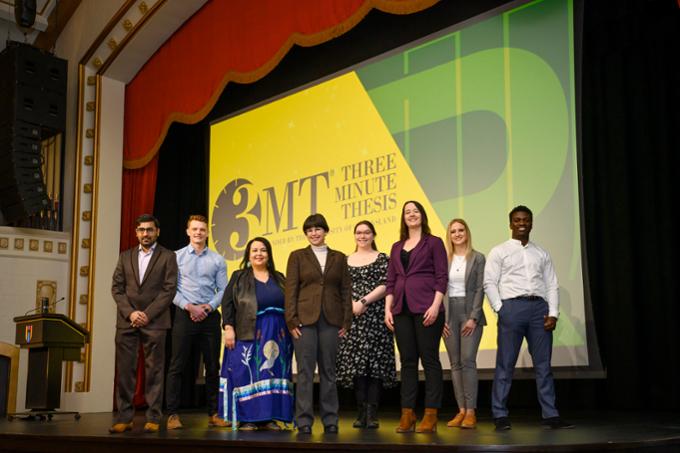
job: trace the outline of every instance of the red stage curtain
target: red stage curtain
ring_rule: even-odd
[[[137,244],[134,232],[134,220],[139,214],[153,212],[157,166],[157,152],[172,121],[190,124],[198,122],[209,113],[228,82],[251,83],[261,78],[273,69],[293,45],[313,46],[341,35],[359,23],[372,8],[395,14],[408,14],[426,9],[440,0],[211,0],[183,25],[151,58],[127,86],[125,96],[124,147],[124,166],[122,186],[121,251]],[[143,401],[139,393],[143,393],[140,378],[135,403]]]

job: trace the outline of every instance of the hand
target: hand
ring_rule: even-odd
[[[359,316],[363,314],[366,310],[367,306],[357,301],[353,301],[352,304],[352,311],[355,316]]]
[[[548,315],[544,316],[544,330],[547,331],[553,331],[556,327],[557,321],[557,317],[547,316]]]
[[[342,338],[343,337],[346,335],[347,331],[345,328],[340,328],[338,332],[338,336]]]
[[[451,331],[449,326],[448,323],[444,323],[444,327],[442,333],[442,338],[446,339],[447,338],[451,335]]]
[[[393,316],[391,311],[386,309],[385,312],[384,321],[387,327],[390,331],[394,332],[394,325]]]
[[[208,316],[204,308],[205,304],[198,305],[194,304],[187,304],[184,309],[189,312],[190,317],[193,322],[201,322]]]
[[[477,325],[477,322],[473,319],[468,319],[461,330],[461,336],[465,337],[468,336],[472,335],[473,331],[474,331]]]
[[[149,322],[148,318],[144,312],[140,311],[134,311],[129,316],[131,323],[131,327],[137,328],[146,326]]]
[[[427,327],[428,326],[432,325],[436,320],[439,314],[439,306],[434,304],[433,303],[424,314],[423,319],[423,325]]]
[[[295,328],[290,330],[290,332],[291,336],[295,339],[297,339],[301,338],[301,331],[299,327],[297,327]]]
[[[231,350],[235,347],[235,333],[234,328],[230,325],[226,325],[224,328],[224,341],[225,347]]]

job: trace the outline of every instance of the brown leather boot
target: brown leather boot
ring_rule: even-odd
[[[461,428],[468,429],[475,429],[476,427],[477,421],[475,412],[471,411],[468,411],[465,415],[464,419],[461,424]]]
[[[399,425],[396,429],[396,432],[399,433],[413,432],[415,427],[416,417],[413,409],[409,408],[401,408],[401,416],[400,420]]]
[[[450,420],[447,424],[447,427],[460,427],[466,414],[467,413],[463,410],[455,415],[455,417]]]
[[[418,433],[432,433],[436,432],[437,424],[437,418],[438,408],[426,408],[424,416],[420,423],[415,430]]]

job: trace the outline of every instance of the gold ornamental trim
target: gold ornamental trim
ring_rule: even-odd
[[[81,205],[81,199],[80,192],[76,190],[74,194],[73,228],[71,245],[69,298],[68,315],[72,320],[75,316],[76,306],[75,302],[78,291],[78,260],[80,249],[75,245],[79,243],[80,233],[80,222],[79,218]],[[85,66],[79,63],[78,70],[78,86],[76,140],[77,165],[75,171],[76,187],[82,187],[82,172],[80,163],[84,161],[83,156],[83,142],[82,138],[84,125],[83,117],[84,113],[83,105],[84,101],[84,92],[86,83],[89,83],[89,78],[85,74]],[[64,384],[64,392],[72,392],[72,384],[73,364],[69,362],[65,365]],[[87,165],[85,161],[82,165]]]
[[[99,175],[100,168],[99,163],[101,124],[100,114],[101,110],[101,98],[102,80],[101,75],[97,75],[96,91],[95,126],[96,133],[93,144],[95,165],[93,169],[93,177],[92,184],[94,188],[98,188],[92,193],[92,205],[91,209],[92,215],[90,225],[90,240],[92,244],[96,244],[97,236],[98,213]],[[89,333],[89,340],[85,347],[84,374],[83,383],[85,392],[89,392],[91,387],[91,371],[92,347],[94,335],[93,322],[93,317],[94,303],[87,303],[87,309],[86,324],[85,328]],[[94,286],[96,270],[96,247],[91,247],[90,252],[88,286],[87,294],[94,294]]]
[[[126,35],[120,42],[116,48],[111,53],[102,66],[97,71],[98,74],[104,74],[111,65],[130,41],[137,33],[155,14],[166,2],[166,0],[157,0],[152,7],[148,7],[144,1],[139,6],[141,12],[143,4],[145,9],[142,13],[143,16],[128,30]]]

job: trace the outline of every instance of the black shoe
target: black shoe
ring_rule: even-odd
[[[324,433],[329,434],[337,434],[338,432],[338,426],[333,424],[329,425],[326,425],[324,428]]]
[[[366,422],[365,427],[368,429],[375,429],[379,428],[379,422],[377,416],[377,404],[370,403],[365,407],[367,408],[366,413]]]
[[[352,426],[355,428],[366,428],[367,407],[367,403],[358,403],[358,412],[357,419],[354,421]]]
[[[312,434],[312,430],[311,426],[307,425],[302,425],[304,426],[298,426],[298,434]]]
[[[495,431],[504,431],[509,430],[511,429],[511,425],[508,417],[500,417],[495,419],[494,418],[495,427]]]
[[[544,429],[572,429],[576,426],[568,422],[559,417],[553,417],[545,419],[542,422]]]

